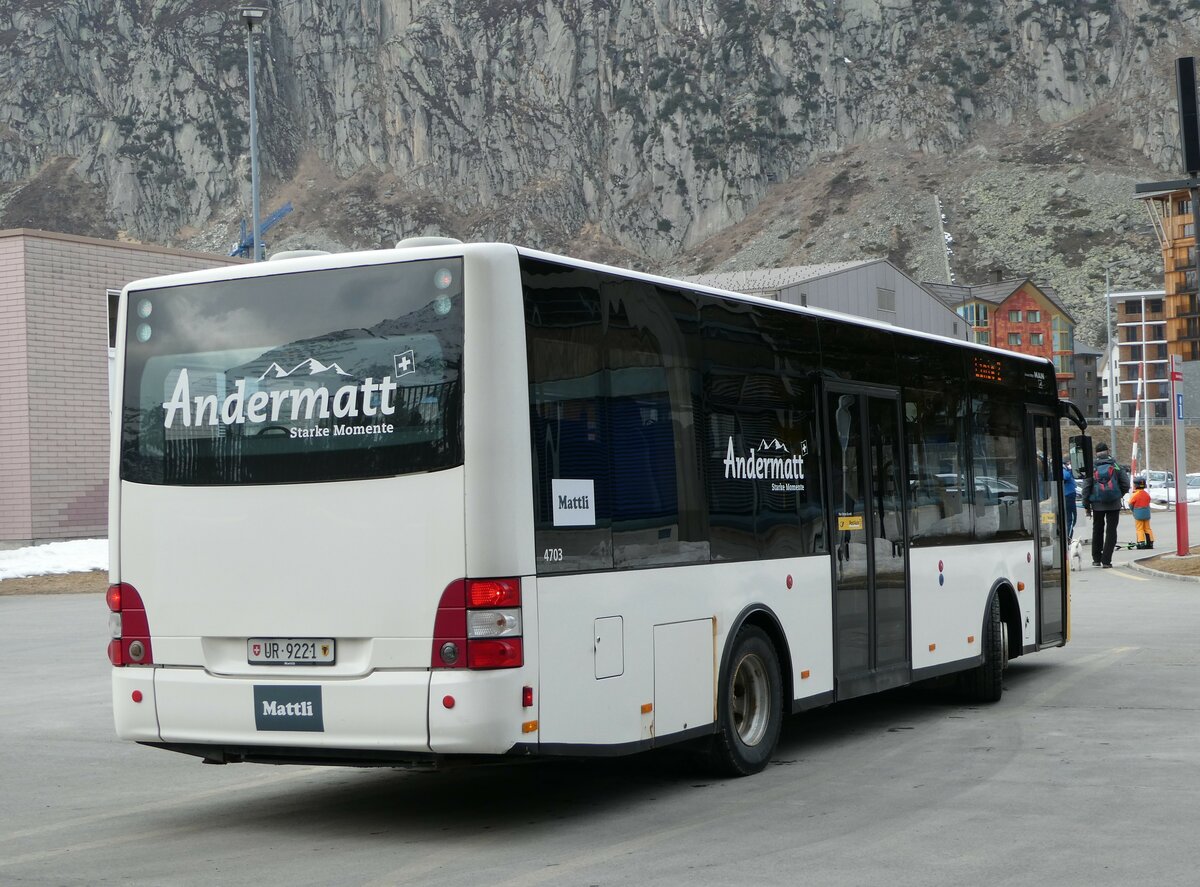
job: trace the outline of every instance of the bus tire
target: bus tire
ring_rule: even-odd
[[[1001,617],[999,593],[992,596],[983,632],[983,662],[975,668],[963,674],[963,688],[969,700],[979,702],[996,702],[1001,698],[1003,672],[1006,666],[1005,626]]]
[[[710,760],[714,770],[725,776],[747,776],[764,770],[774,752],[782,728],[783,710],[781,671],[775,649],[766,633],[756,626],[745,626],[737,635],[729,658],[722,670],[718,697],[717,732],[711,739]]]

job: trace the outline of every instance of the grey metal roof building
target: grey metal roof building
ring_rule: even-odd
[[[965,338],[966,324],[927,287],[917,283],[886,259],[867,260],[699,275],[687,278],[696,283],[742,293],[762,296],[791,304],[827,309],[887,323],[902,327],[961,339]]]

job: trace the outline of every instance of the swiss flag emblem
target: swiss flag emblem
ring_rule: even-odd
[[[260,655],[261,651],[261,645],[257,643],[252,645],[252,651],[254,656]]]

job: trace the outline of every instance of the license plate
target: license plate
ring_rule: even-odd
[[[249,664],[286,665],[333,665],[336,659],[335,642],[333,638],[248,638],[247,643],[247,656]]]

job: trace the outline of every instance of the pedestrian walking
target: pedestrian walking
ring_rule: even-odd
[[[1134,479],[1134,491],[1129,498],[1129,505],[1134,518],[1137,535],[1137,549],[1153,549],[1154,536],[1150,528],[1151,511],[1150,506],[1151,498],[1146,489],[1146,479],[1140,476]]]
[[[1072,541],[1077,515],[1077,484],[1072,468],[1066,456],[1063,458],[1063,486],[1064,502],[1066,510],[1066,526],[1068,542]]]
[[[1092,546],[1093,566],[1112,567],[1112,555],[1116,545],[1117,529],[1123,497],[1130,489],[1129,475],[1115,463],[1106,443],[1100,442],[1096,447],[1093,474],[1084,480],[1082,493],[1087,515],[1093,520]]]

